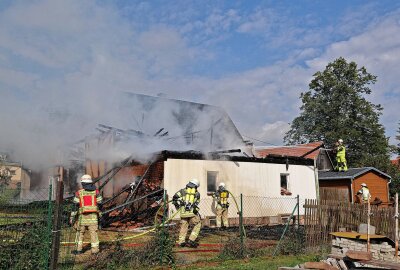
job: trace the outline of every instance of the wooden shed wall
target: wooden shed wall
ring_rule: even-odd
[[[321,180],[319,181],[320,193],[320,199],[323,200],[337,200],[341,201],[345,200],[351,202],[351,180],[349,179],[340,179],[336,180]]]
[[[369,172],[353,180],[352,189],[353,187],[354,196],[356,196],[357,191],[360,190],[361,186],[362,183],[366,183],[370,191],[372,198],[370,199],[374,200],[375,196],[382,200],[383,203],[388,203],[389,201],[388,188],[388,180],[385,178],[373,172]],[[356,201],[356,198],[354,198],[354,201]]]

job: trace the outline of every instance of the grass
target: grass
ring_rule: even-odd
[[[0,213],[0,225],[6,225],[19,224],[23,224],[27,222],[32,222],[40,219],[43,216],[32,214],[18,214]]]
[[[230,269],[245,270],[272,269],[276,270],[278,267],[285,266],[292,267],[296,265],[309,261],[316,261],[318,256],[311,254],[306,255],[288,256],[289,255],[272,257],[270,256],[260,257],[256,257],[248,259],[238,260],[224,260],[226,261],[215,260],[200,262],[194,264],[182,266],[177,266],[177,269],[198,269],[209,270]]]

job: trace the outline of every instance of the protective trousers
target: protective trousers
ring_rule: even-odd
[[[343,156],[338,156],[336,157],[337,165],[337,170],[340,171],[347,171],[348,167],[347,169],[347,165],[346,158]]]
[[[82,225],[78,227],[78,231],[79,235],[78,242],[77,251],[82,251],[83,245],[84,235],[87,227],[90,233],[91,243],[91,249],[92,253],[96,253],[99,252],[99,243],[97,231],[98,229],[98,225],[96,224],[92,224],[94,225]]]
[[[228,227],[229,227],[228,214],[228,208],[224,207],[220,206],[222,205],[217,205],[216,210],[216,224],[219,229],[223,223],[223,226]],[[221,222],[222,220],[222,223]]]
[[[196,240],[199,234],[201,227],[201,220],[200,218],[197,214],[196,216],[187,218],[182,218],[181,216],[181,224],[178,242],[178,244],[181,244],[186,242],[186,236],[188,231],[189,225],[194,225],[194,226],[189,237],[189,240],[194,241]]]

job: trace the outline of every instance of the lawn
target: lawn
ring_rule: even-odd
[[[292,267],[298,264],[303,263],[309,261],[317,261],[318,256],[311,254],[307,255],[291,256],[285,255],[274,257],[266,256],[268,257],[258,257],[247,259],[242,260],[208,261],[200,262],[193,264],[181,266],[177,266],[178,269],[201,269],[206,270],[231,269],[244,270],[273,269],[275,270],[282,266],[290,266]]]

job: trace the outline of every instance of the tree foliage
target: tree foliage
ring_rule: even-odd
[[[379,123],[382,107],[366,100],[365,96],[371,94],[370,86],[376,82],[377,77],[367,72],[365,67],[358,68],[355,62],[348,62],[342,57],[328,64],[324,71],[315,73],[307,91],[301,94],[302,105],[300,115],[293,120],[290,130],[286,133],[285,142],[289,144],[304,143],[315,141],[324,141],[328,147],[333,147],[335,141],[341,138],[347,147],[347,160],[350,167],[365,166],[373,166],[379,168],[386,166],[389,161],[389,150],[388,141],[384,133],[384,127]]]

